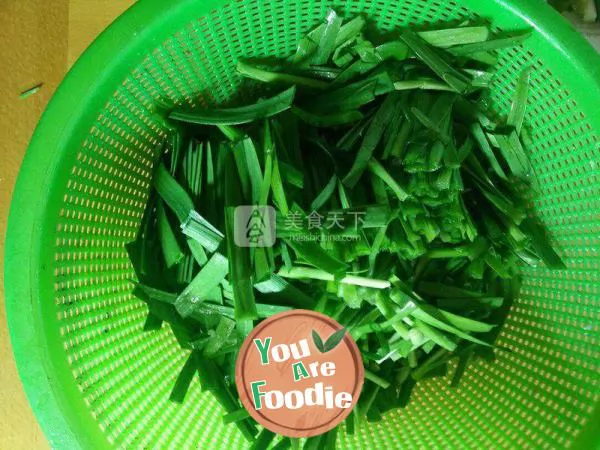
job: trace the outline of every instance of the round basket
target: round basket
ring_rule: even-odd
[[[104,32],[69,73],[42,117],[23,164],[13,200],[6,246],[6,298],[12,342],[27,395],[52,445],[57,449],[102,448],[151,449],[242,449],[246,444],[235,426],[223,425],[219,405],[194,382],[183,406],[169,401],[169,391],[186,358],[168,327],[152,332],[141,331],[148,307],[131,295],[132,269],[124,245],[136,236],[149,191],[157,144],[167,135],[152,115],[154,101],[167,98],[177,104],[194,106],[220,104],[234,97],[241,81],[234,67],[240,57],[283,56],[292,52],[301,36],[324,18],[329,6],[350,17],[363,12],[382,30],[478,17],[490,21],[498,31],[533,27],[534,35],[522,46],[502,53],[491,93],[492,108],[505,115],[521,68],[533,65],[532,86],[526,121],[535,143],[529,149],[541,188],[530,204],[546,224],[569,269],[564,271],[524,268],[523,287],[498,341],[513,352],[501,352],[494,363],[480,361],[470,368],[457,389],[448,388],[448,380],[438,379],[420,383],[409,406],[351,436],[340,433],[338,444],[341,449],[594,448],[599,444],[600,328],[600,57],[568,24],[540,0],[141,0]]]

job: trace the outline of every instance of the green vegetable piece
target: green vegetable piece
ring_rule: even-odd
[[[446,48],[458,45],[477,43],[485,41],[489,38],[489,29],[484,26],[466,26],[468,27],[449,28],[445,29],[417,32],[418,36],[431,45],[441,48]]]
[[[374,402],[380,391],[380,386],[374,385],[371,390],[367,392],[361,400],[362,400],[357,407],[358,414],[360,418],[368,417],[368,414],[373,406]]]
[[[327,432],[327,433],[321,442],[321,447],[322,445],[323,450],[335,450],[336,448],[337,436],[338,430],[338,426]]]
[[[170,268],[179,263],[183,260],[184,255],[172,229],[165,211],[162,201],[157,202],[157,219],[159,238],[165,262],[167,267]]]
[[[248,62],[239,61],[237,65],[237,71],[244,76],[259,81],[267,83],[279,83],[299,86],[321,90],[326,89],[330,84],[324,81],[302,76],[295,75],[272,71],[260,68]]]
[[[486,71],[474,69],[464,69],[465,72],[472,77],[472,86],[482,88],[488,88],[492,82],[494,74]]]
[[[125,245],[126,250],[129,256],[137,277],[141,281],[152,280],[156,279],[157,275],[162,272],[163,268],[161,263],[162,259],[159,255],[160,245],[154,227],[156,226],[155,213],[156,196],[151,194],[147,204],[136,240]]]
[[[247,419],[251,417],[247,410],[244,408],[240,409],[224,415],[223,418],[223,423],[226,424],[234,423]]]
[[[348,436],[353,436],[355,432],[355,417],[356,415],[354,410],[347,418],[344,422],[346,427],[346,432]]]
[[[484,297],[484,294],[477,292],[440,283],[432,282],[424,282],[424,281],[418,284],[418,291],[424,295],[428,295],[433,297],[452,298],[480,298]]]
[[[439,51],[429,45],[412,31],[406,30],[400,37],[415,53],[420,59],[432,69],[435,73],[458,93],[464,93],[469,89],[471,80],[466,74],[453,67],[440,55]]]
[[[418,320],[415,323],[415,328],[421,332],[426,338],[431,340],[444,349],[451,352],[457,348],[457,343],[444,333],[422,321]]]
[[[468,158],[471,153],[474,146],[474,143],[472,139],[468,138],[467,138],[462,146],[458,149],[457,156],[457,162],[461,164]]]
[[[203,248],[212,253],[217,250],[224,237],[222,233],[213,226],[197,212],[192,210],[182,223],[180,228],[185,235],[199,243]]]
[[[308,60],[316,51],[318,45],[325,30],[326,24],[322,24],[310,32],[300,40],[297,51],[292,60],[293,63],[302,64]],[[358,16],[342,25],[336,37],[334,47],[338,47],[349,41],[353,41],[367,23],[364,17]]]
[[[412,107],[411,110],[412,113],[417,120],[428,129],[432,131],[437,138],[441,140],[444,144],[449,145],[452,143],[452,138],[443,130],[438,125],[419,109],[415,107]]]
[[[156,315],[151,312],[149,312],[147,316],[146,320],[144,324],[143,329],[145,332],[149,331],[160,330],[162,327],[163,321],[160,317]]]
[[[472,336],[449,324],[445,320],[437,319],[436,314],[439,318],[439,312],[433,307],[429,305],[421,304],[418,308],[412,311],[411,315],[426,324],[439,329],[453,334],[463,339],[485,346],[490,346],[488,343]],[[467,322],[460,322],[467,326]],[[475,326],[474,324],[470,324],[470,326]],[[491,327],[485,331],[491,330]],[[484,324],[481,324],[482,329]],[[448,350],[453,351],[448,348]]]
[[[458,363],[451,381],[451,387],[456,387],[459,385],[460,381],[464,374],[471,360],[474,352],[470,349],[462,353],[459,357],[459,361]]]
[[[234,108],[217,108],[209,110],[183,111],[173,111],[169,116],[170,119],[182,122],[203,125],[239,125],[274,116],[290,108],[294,99],[296,91],[295,87],[293,87],[269,99],[260,101],[253,105]]]
[[[364,370],[365,378],[366,379],[374,383],[384,389],[386,389],[391,386],[391,383],[380,377],[370,371],[366,369]]]
[[[352,205],[350,200],[343,185],[341,180],[338,180],[337,184],[338,192],[340,200],[340,203],[344,209],[348,209],[352,208]]]
[[[180,264],[176,268],[175,273],[175,277],[178,284],[187,284],[192,281],[194,273],[194,257],[190,254],[186,254]]]
[[[307,68],[302,68],[302,73],[324,80],[328,81],[332,81],[336,79],[342,71],[338,67],[323,66],[312,66]]]
[[[23,91],[19,94],[19,98],[22,100],[26,99],[38,93],[42,88],[44,83],[40,83],[30,88]]]
[[[382,161],[388,159],[396,143],[397,138],[405,122],[405,113],[404,115],[405,105],[403,101],[399,101],[396,106],[389,125],[386,130],[383,137],[384,149],[381,157]]]
[[[234,297],[235,315],[235,320],[256,320],[258,317],[254,295],[249,249],[237,246],[234,239],[234,221],[235,207],[241,204],[242,192],[239,178],[234,165],[233,155],[230,155],[226,161],[225,174],[225,221],[227,250]]]
[[[237,246],[234,242],[233,233],[234,212],[235,208],[227,207],[225,213],[226,217],[227,241],[230,269],[235,301],[235,318],[239,320],[253,320],[258,319],[253,291],[253,284],[248,249]]]
[[[338,141],[337,146],[340,150],[346,151],[350,151],[363,136],[367,129],[370,123],[370,118],[368,119],[364,119],[356,124]]]
[[[490,203],[495,208],[500,212],[505,215],[518,225],[525,218],[526,214],[522,207],[512,204],[511,200],[504,195],[494,187],[486,185],[479,180],[475,180],[475,184],[483,195]]]
[[[429,79],[418,79],[414,80],[409,80],[397,81],[393,84],[396,91],[418,90],[441,91],[453,92],[456,90],[447,84],[435,80]]]
[[[298,44],[296,53],[291,59],[292,64],[297,65],[305,65],[306,61],[314,54],[317,48],[318,43],[320,40],[325,28],[325,24],[321,24],[321,25],[314,29],[305,36],[301,38]]]
[[[259,204],[263,181],[263,176],[255,145],[251,139],[247,138],[240,142],[234,147],[233,152],[238,170],[245,198],[249,200],[252,204]]]
[[[372,158],[368,163],[367,167],[369,171],[382,180],[394,193],[398,199],[402,202],[408,198],[408,194],[397,182],[385,169],[379,162]]]
[[[331,87],[343,85],[357,78],[370,72],[377,67],[380,63],[379,61],[375,62],[366,62],[362,60],[357,60],[346,68],[344,70],[335,80]]]
[[[508,118],[507,125],[515,128],[517,134],[520,134],[522,128],[525,115],[530,85],[530,76],[532,72],[532,67],[530,66],[523,70],[517,83],[517,87]]]
[[[206,318],[206,316],[223,316],[233,320],[240,321],[236,317],[235,309],[232,307],[209,303],[200,303],[196,305],[196,312],[192,314],[192,318],[199,321]],[[288,311],[292,309],[291,307],[276,305],[253,303],[256,310],[256,319],[263,319],[279,313]],[[251,320],[249,319],[242,319],[242,321],[247,320]]]
[[[184,400],[197,369],[196,368],[196,358],[192,353],[189,357],[183,367],[176,381],[172,391],[170,395],[170,400],[177,403],[183,403]]]
[[[138,292],[143,292],[144,295],[154,300],[171,305],[174,305],[176,301],[178,296],[174,294],[151,287],[141,283],[134,283],[136,287],[134,293],[136,296]]]
[[[225,317],[221,317],[213,335],[208,339],[205,345],[203,354],[209,358],[214,358],[225,344],[226,345],[235,328],[235,321]]]
[[[206,300],[212,290],[218,287],[222,280],[226,277],[229,272],[229,265],[227,259],[219,253],[215,253],[194,279],[178,297],[175,303],[178,312],[184,317],[189,317],[192,313],[196,311],[196,305]]]
[[[375,149],[381,140],[388,124],[391,119],[394,112],[395,104],[399,99],[396,94],[388,95],[373,118],[368,128],[353,165],[350,171],[343,180],[344,185],[350,188],[354,187],[361,177],[373,155]]]
[[[297,187],[301,189],[304,187],[304,174],[293,166],[289,164],[279,161],[279,168],[281,175],[283,181],[288,184]]]
[[[329,200],[332,196],[336,188],[338,180],[337,176],[333,175],[327,184],[322,190],[312,203],[310,207],[312,211],[317,211],[325,205]]]
[[[343,24],[339,32],[336,37],[335,46],[337,47],[341,45],[346,41],[355,39],[361,32],[364,28],[366,24],[366,19],[362,16],[359,15],[354,18]]]
[[[264,167],[264,175],[260,187],[259,206],[266,206],[268,201],[271,190],[273,166],[274,149],[270,127],[268,121],[265,121],[264,130],[264,142],[263,153],[265,158]]]
[[[500,150],[512,173],[516,177],[528,182],[528,180],[532,172],[531,164],[518,136],[515,131],[514,131],[507,135],[499,134],[494,134],[493,137],[495,138]]]
[[[354,48],[354,52],[358,55],[361,60],[368,63],[377,63],[381,62],[381,57],[377,53],[374,45],[369,39],[365,38],[364,34],[360,34],[362,35],[357,36],[356,41]]]
[[[275,203],[283,215],[287,215],[289,212],[289,208],[280,172],[278,158],[274,155],[272,162],[272,167],[271,186],[273,197]]]
[[[175,176],[176,172],[178,168],[181,154],[182,153],[184,144],[181,132],[177,128],[173,128],[169,130],[169,136],[170,150],[168,154],[170,157],[170,163],[169,167],[171,175]]]
[[[225,383],[223,374],[215,362],[204,358],[197,351],[194,352],[197,362],[197,368],[200,381],[203,390],[211,392],[224,409],[228,412],[233,412],[239,410],[239,405]],[[256,431],[256,427],[247,421],[239,421],[236,424],[246,439],[253,442]]]
[[[317,127],[333,127],[350,124],[361,120],[365,116],[359,111],[344,111],[336,113],[322,114],[317,114],[306,111],[298,107],[293,107],[292,111],[299,119],[308,124]]]
[[[448,50],[454,55],[459,56],[471,56],[482,53],[516,46],[531,36],[532,32],[530,29],[526,31],[513,33],[506,36],[492,39],[483,42],[467,44],[454,47]]]
[[[373,193],[374,198],[376,203],[386,205],[390,204],[387,187],[385,183],[379,178],[375,176],[370,177],[370,181]]]
[[[168,322],[173,333],[181,347],[185,349],[189,348],[190,336],[191,331],[189,323],[181,318],[174,308],[170,305],[158,302],[146,296],[137,289],[134,294],[147,303],[151,313],[166,322]]]
[[[325,27],[321,35],[321,38],[315,54],[312,59],[311,63],[314,65],[321,65],[327,63],[333,54],[336,46],[336,41],[341,29],[343,19],[333,10],[330,10],[327,16]]]
[[[399,132],[391,145],[391,148],[389,154],[391,157],[397,159],[397,161],[401,161],[401,159],[404,155],[409,138],[413,128],[411,121],[405,120],[402,125]]]
[[[255,442],[251,445],[250,450],[267,450],[275,437],[275,433],[267,429],[263,429],[258,436]]]
[[[353,56],[351,52],[351,47],[353,43],[352,41],[347,41],[335,49],[332,60],[337,67],[342,68],[350,64],[353,60]],[[337,77],[333,77],[334,79]]]
[[[318,109],[321,113],[330,112],[337,112],[355,110],[375,100],[377,96],[383,95],[392,92],[395,88],[392,80],[387,72],[382,72],[351,84],[346,85],[318,97],[316,104],[312,105],[313,109]]]
[[[251,320],[239,320],[237,321],[236,322],[236,332],[239,338],[243,341],[250,333],[254,327],[253,321]]]
[[[284,263],[284,267],[289,270],[292,266],[292,262],[291,258],[290,253],[286,244],[282,241],[279,246],[280,250],[280,253]]]
[[[286,437],[283,437],[276,445],[272,447],[272,450],[287,450],[291,448],[292,446],[291,442],[292,442],[290,438]]]
[[[447,322],[456,327],[464,331],[471,332],[481,333],[485,333],[491,331],[494,327],[494,325],[487,324],[482,322],[471,319],[447,312],[448,311],[439,310],[439,313],[444,317]]]
[[[200,243],[194,239],[188,238],[186,241],[194,258],[201,268],[208,260],[208,258],[204,249]]]
[[[343,278],[346,271],[346,264],[333,256],[328,252],[314,242],[306,241],[302,241],[286,240],[286,243],[296,252],[298,256],[303,258],[307,262],[317,268],[322,270],[327,273],[333,275],[335,279]]]
[[[193,140],[190,140],[189,146],[187,152],[183,155],[182,164],[183,172],[187,189],[193,199],[196,200],[200,197],[202,190],[202,164],[204,145]]]
[[[498,58],[494,53],[490,52],[476,52],[468,55],[468,58],[472,60],[491,67],[498,65]],[[452,52],[452,48],[447,50],[450,50],[448,51]]]
[[[434,249],[429,251],[426,256],[430,259],[443,259],[460,258],[467,257],[471,254],[470,246],[465,245],[463,246],[446,248]]]
[[[443,348],[438,350],[434,353],[417,368],[412,372],[412,378],[417,381],[424,379],[427,375],[431,373],[435,373],[435,370],[446,365],[449,360],[451,359],[451,355],[448,350]]]
[[[543,227],[538,224],[532,219],[526,219],[522,222],[521,226],[524,232],[527,233],[531,240],[532,245],[535,251],[544,262],[548,268],[555,269],[565,269],[566,265],[547,240],[546,233]]]
[[[408,46],[404,42],[398,41],[391,41],[382,44],[376,47],[376,51],[380,57],[382,61],[386,61],[392,59],[398,61],[403,61],[407,59],[410,52]]]
[[[429,161],[428,154],[430,151],[428,143],[422,142],[412,142],[407,148],[402,163],[406,172],[413,174],[429,171]],[[407,190],[417,196],[426,196],[429,192],[429,185],[425,178],[418,176],[413,176],[410,181]]]
[[[272,274],[269,279],[255,284],[254,287],[257,291],[263,294],[274,294],[272,297],[278,299],[280,303],[287,304],[302,309],[313,309],[315,301],[293,285],[289,283],[278,275]]]
[[[312,437],[307,438],[303,447],[303,450],[321,450],[322,448],[322,443],[324,439],[325,435],[323,434],[324,435],[320,435]]]
[[[497,175],[502,179],[506,180],[507,178],[505,173],[497,159],[490,144],[488,139],[479,123],[473,123],[471,131],[473,136],[479,145],[479,147],[482,151],[488,160],[492,168]]]
[[[293,267],[289,269],[285,268],[280,269],[278,275],[284,278],[295,279],[312,279],[326,281],[333,281],[336,279],[334,275],[323,270],[315,269],[307,267]],[[358,276],[348,275],[338,279],[340,283],[377,289],[388,289],[391,285],[390,281],[384,280],[372,279]]]
[[[176,215],[180,222],[184,222],[187,218],[190,212],[194,210],[194,205],[192,200],[187,193],[184,188],[180,186],[177,182],[170,174],[162,162],[161,162],[157,169],[154,180],[154,185],[160,196],[169,207]]]
[[[238,142],[246,137],[246,133],[233,126],[220,124],[216,126],[230,141],[234,142]],[[208,160],[212,162],[212,157]]]

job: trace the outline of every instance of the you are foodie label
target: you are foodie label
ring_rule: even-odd
[[[351,412],[357,403],[364,383],[363,362],[355,342],[338,322],[322,314],[306,310],[294,310],[275,315],[260,323],[245,340],[236,362],[236,384],[242,403],[252,417],[269,430],[288,437],[310,437],[322,434],[338,426]]]

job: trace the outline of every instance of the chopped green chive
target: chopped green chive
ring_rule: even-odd
[[[43,85],[43,82],[39,84],[34,86],[26,90],[21,92],[19,96],[22,100],[30,97],[36,94],[42,89]]]
[[[136,275],[133,293],[149,307],[143,330],[171,332],[189,357],[174,380],[171,401],[183,402],[197,372],[202,390],[210,392],[224,409],[223,423],[235,425],[254,449],[334,450],[339,429],[305,440],[282,438],[267,430],[259,431],[253,418],[241,405],[232,384],[236,357],[242,342],[262,319],[297,308],[318,311],[340,322],[344,328],[325,339],[314,331],[311,338],[321,353],[332,351],[349,332],[360,348],[365,367],[365,388],[356,409],[345,422],[348,435],[365,422],[379,422],[389,411],[407,406],[414,388],[421,380],[447,375],[453,359],[459,360],[450,385],[455,386],[476,358],[490,355],[511,301],[519,294],[520,265],[566,268],[541,223],[529,213],[526,190],[536,181],[528,150],[533,143],[526,123],[533,71],[529,66],[520,73],[507,118],[500,118],[488,111],[486,90],[491,86],[501,50],[521,44],[531,31],[494,35],[487,25],[466,23],[416,31],[406,28],[390,38],[372,33],[364,16],[345,21],[337,12],[327,9],[325,21],[299,40],[295,54],[282,59],[236,61],[238,74],[263,91],[286,90],[244,106],[186,109],[158,103],[156,111],[170,111],[164,122],[163,154],[156,163],[152,190],[136,240],[125,245]],[[273,208],[277,230],[268,221],[245,218],[242,208]]]
[[[216,288],[227,275],[229,271],[229,267],[227,259],[218,253],[215,253],[194,279],[178,297],[175,303],[178,312],[184,317],[190,316],[196,309],[196,305],[205,301],[207,296]]]
[[[260,101],[256,104],[243,107],[224,109],[214,109],[202,111],[197,110],[188,112],[184,111],[174,111],[170,113],[169,118],[173,120],[187,123],[203,125],[236,125],[249,123],[257,120],[274,116],[290,108],[294,99],[296,89],[293,87],[280,94],[267,100]]]

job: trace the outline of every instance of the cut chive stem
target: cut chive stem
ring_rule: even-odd
[[[278,275],[284,278],[293,279],[311,279],[323,281],[335,281],[335,276],[322,270],[305,267],[293,267],[289,269],[283,268],[279,270]],[[347,275],[338,280],[340,283],[371,288],[378,289],[387,289],[391,287],[391,283],[386,280],[382,280],[360,277],[359,276]]]

